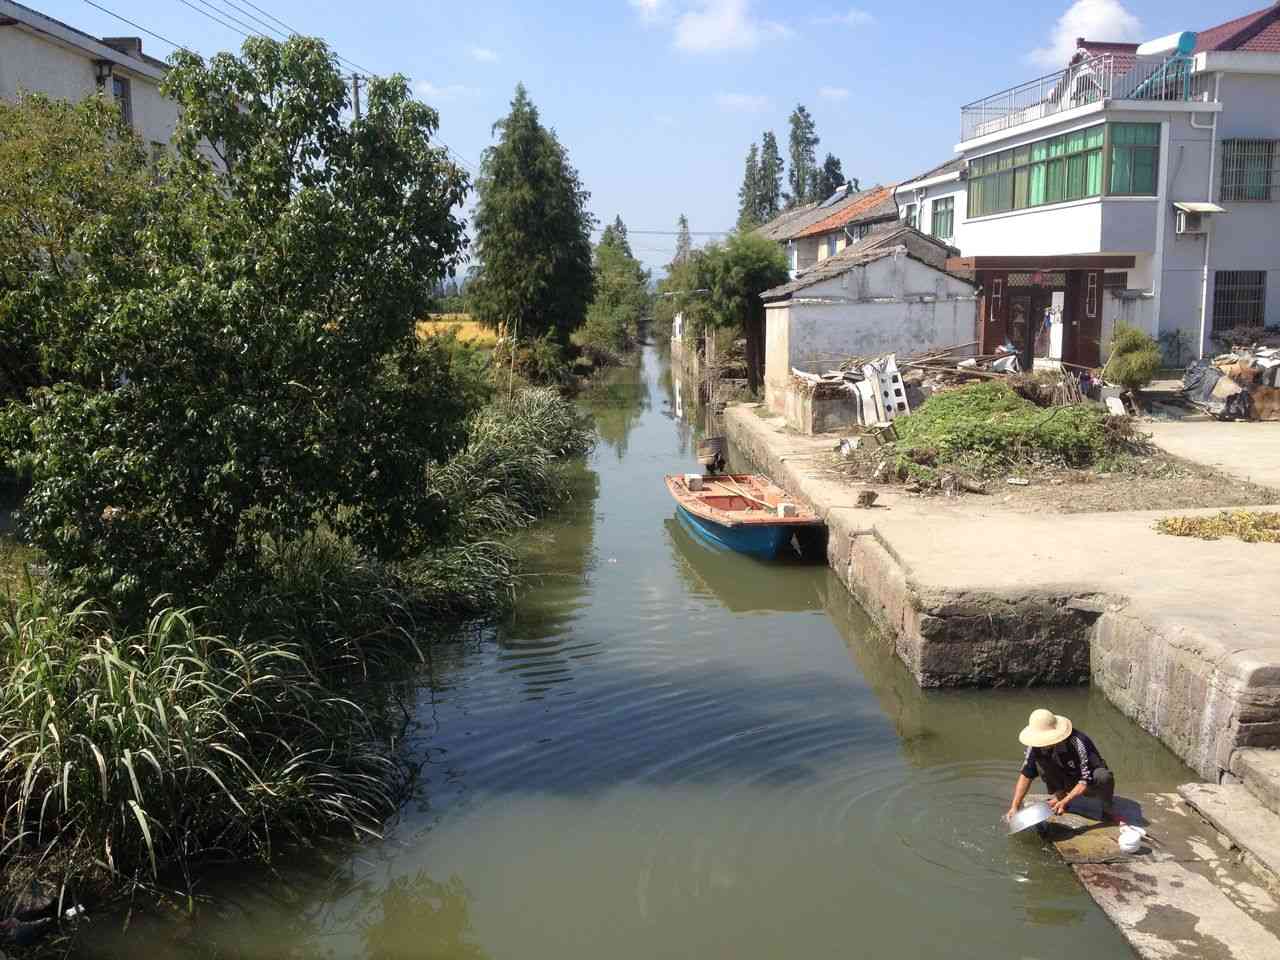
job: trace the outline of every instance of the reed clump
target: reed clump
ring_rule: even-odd
[[[7,883],[11,886],[54,866],[62,887],[111,886],[121,880],[163,883],[172,871],[184,872],[196,859],[218,855],[268,855],[275,844],[321,833],[374,833],[394,804],[397,771],[372,720],[358,704],[335,693],[310,667],[306,649],[292,642],[233,641],[200,628],[200,611],[161,608],[136,631],[122,628],[86,603],[66,610],[31,592],[7,600],[0,624],[0,786]]]

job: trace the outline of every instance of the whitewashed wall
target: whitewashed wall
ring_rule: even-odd
[[[782,413],[793,366],[814,373],[847,357],[891,353],[910,354],[976,340],[976,299],[972,285],[902,254],[851,268],[844,275],[797,291],[792,300],[766,305],[766,404]]]

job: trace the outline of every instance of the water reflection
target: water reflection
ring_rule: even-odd
[[[452,960],[485,960],[489,956],[472,940],[474,933],[470,917],[470,894],[456,875],[443,882],[435,880],[420,869],[412,875],[395,877],[377,894],[378,916],[361,921],[359,930],[368,960],[403,960],[407,958],[448,958]]]
[[[694,534],[683,519],[677,516],[662,521],[671,547],[676,570],[692,595],[712,598],[731,613],[808,611],[824,609],[826,582],[813,576],[812,563],[788,562],[765,562],[735,555],[708,545]]]
[[[599,440],[615,452],[618,461],[622,461],[627,453],[628,437],[642,416],[650,410],[651,402],[650,383],[639,363],[630,363],[606,371],[583,392],[581,402],[594,416]]]

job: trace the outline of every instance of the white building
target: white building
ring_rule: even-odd
[[[1095,365],[1115,320],[1124,318],[1163,338],[1169,354],[1180,337],[1185,357],[1212,351],[1215,332],[1280,322],[1280,84],[1280,9],[1280,3],[1196,34],[1184,33],[1142,45],[1078,41],[1077,52],[1065,69],[962,107],[958,159],[901,185],[894,191],[901,216],[961,248],[950,268],[974,271],[981,289],[980,323],[984,351],[1011,340],[1030,361],[1034,356]]]
[[[96,38],[11,0],[0,0],[0,98],[13,99],[22,91],[36,92],[63,99],[78,100],[99,91],[119,102],[123,115],[139,136],[156,151],[163,149],[172,136],[179,117],[177,104],[161,95],[158,87],[168,68],[165,63],[143,53],[141,39],[134,37]]]
[[[776,413],[786,412],[794,368],[810,373],[827,371],[849,357],[923,353],[931,349],[971,344],[976,338],[976,298],[973,283],[944,269],[946,260],[958,252],[906,225],[892,224],[876,228],[866,237],[800,274],[795,280],[762,294],[766,312],[765,401]]]

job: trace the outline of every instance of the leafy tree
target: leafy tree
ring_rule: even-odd
[[[752,143],[746,157],[743,181],[739,190],[739,212],[737,226],[738,230],[749,230],[759,225],[760,203],[760,170],[757,144]]]
[[[239,57],[221,53],[208,62],[178,50],[163,88],[181,107],[175,155],[145,192],[133,190],[122,210],[97,198],[65,219],[81,224],[44,255],[39,270],[3,251],[5,318],[40,327],[40,363],[57,381],[4,410],[2,427],[35,483],[24,505],[30,535],[48,556],[51,572],[78,593],[111,600],[128,616],[158,592],[189,599],[223,578],[256,574],[264,536],[293,539],[315,528],[319,518],[378,557],[397,558],[419,551],[447,522],[425,484],[425,467],[462,443],[466,405],[453,386],[447,349],[413,335],[434,286],[458,264],[464,228],[453,212],[466,196],[467,178],[433,142],[438,115],[414,99],[403,76],[370,80],[363,118],[346,124],[347,88],[333,56],[321,41],[297,36],[283,43],[252,37]],[[76,181],[89,157],[142,151],[126,130],[108,130],[86,106],[77,150],[46,155],[45,187],[58,203],[79,204]],[[204,152],[211,144],[226,168],[219,172]]]
[[[82,330],[93,325],[97,301],[86,293],[84,273],[73,266],[87,257],[99,267],[96,284],[112,288],[131,285],[139,267],[131,252],[152,177],[141,142],[129,134],[118,109],[102,97],[90,97],[75,103],[32,94],[13,102],[0,101],[0,345],[0,402],[25,399],[29,390],[75,376],[71,358]]]
[[[828,153],[817,176],[817,184],[815,192],[815,198],[824,199],[831,196],[840,187],[846,182],[840,160],[832,154]]]
[[[712,325],[708,283],[706,248],[692,250],[684,258],[669,265],[667,275],[658,285],[654,308],[655,327],[662,336],[670,336],[675,315],[683,313],[686,338],[700,336],[707,325]]]
[[[812,117],[804,106],[798,104],[789,118],[790,130],[789,152],[790,156],[790,170],[789,175],[790,199],[791,205],[800,205],[814,201],[817,187],[817,174],[815,152],[819,140]]]
[[[522,83],[516,89],[509,114],[493,125],[499,141],[485,151],[477,184],[478,201],[474,215],[476,253],[479,261],[469,292],[476,318],[490,327],[504,327],[530,340],[549,334],[563,344],[583,320],[593,293],[591,231],[593,220],[586,208],[589,195],[554,133],[542,125],[537,111]]]
[[[757,234],[740,232],[730,236],[724,244],[711,246],[699,263],[701,275],[698,279],[708,288],[709,319],[717,327],[743,330],[746,341],[746,356],[749,387],[756,392],[762,383],[764,360],[764,306],[760,296],[762,292],[786,282],[789,276],[786,258],[778,244]]]
[[[784,172],[784,165],[780,154],[776,137],[771,131],[765,131],[762,138],[760,157],[759,216],[762,222],[767,222],[777,216],[782,210],[784,205],[782,188]]]
[[[679,264],[689,257],[692,247],[688,218],[682,213],[679,218],[677,226],[676,249],[673,257],[672,264]]]

